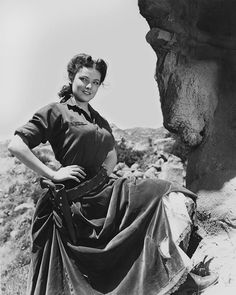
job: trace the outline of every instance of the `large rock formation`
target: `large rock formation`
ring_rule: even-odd
[[[140,13],[145,17],[150,27],[146,37],[147,41],[157,54],[156,79],[158,84],[165,127],[169,130],[179,135],[185,144],[190,150],[187,169],[187,186],[200,195],[200,206],[212,213],[212,217],[232,227],[236,227],[234,221],[236,217],[236,0],[139,0]]]

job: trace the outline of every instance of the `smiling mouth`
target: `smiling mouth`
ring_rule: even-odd
[[[91,95],[91,92],[85,91],[82,92],[87,95]]]

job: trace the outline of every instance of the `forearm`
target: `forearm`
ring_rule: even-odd
[[[26,143],[22,140],[20,136],[16,135],[15,135],[11,141],[7,149],[23,163],[38,174],[42,176],[50,179],[53,180],[54,176],[54,171],[50,168],[48,167],[36,157]]]
[[[113,172],[114,168],[117,163],[117,154],[115,149],[113,149],[113,150],[109,152],[103,164],[103,165],[107,170],[107,174],[109,175]]]

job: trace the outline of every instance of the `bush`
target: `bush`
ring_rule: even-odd
[[[118,162],[122,162],[126,163],[126,165],[130,166],[135,163],[141,161],[145,153],[144,151],[140,151],[134,150],[130,147],[127,147],[126,143],[124,138],[123,137],[119,143],[118,142],[116,148],[117,152]]]
[[[182,142],[180,138],[174,135],[173,136],[174,140],[175,138],[175,142],[174,144],[170,150],[169,153],[174,155],[180,158],[183,162],[183,163],[187,161],[188,155],[190,151],[190,148]]]

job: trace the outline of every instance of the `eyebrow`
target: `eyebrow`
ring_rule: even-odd
[[[86,75],[82,75],[79,77],[84,77],[89,79],[90,78]],[[100,79],[96,79],[96,78],[92,81],[98,81],[99,83]]]
[[[80,78],[84,78],[89,79],[89,76],[85,75],[87,74],[83,74],[78,77]],[[96,78],[92,81],[95,82],[96,82],[100,84],[101,82],[101,80],[100,79],[96,79]]]

